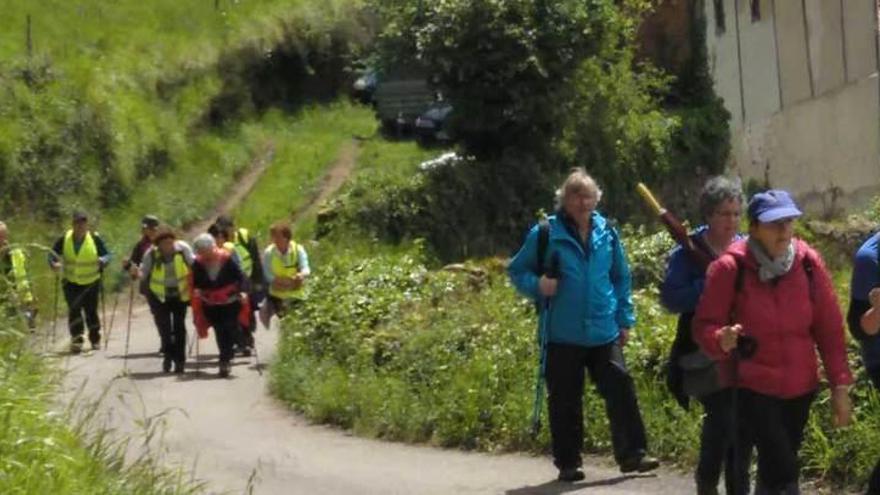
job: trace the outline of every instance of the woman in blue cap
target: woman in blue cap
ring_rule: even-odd
[[[692,331],[703,352],[718,362],[721,383],[734,389],[733,404],[739,420],[748,422],[758,453],[758,478],[755,494],[800,494],[798,454],[811,405],[819,389],[817,349],[831,388],[831,402],[835,427],[849,424],[851,411],[848,389],[852,379],[847,360],[842,317],[828,272],[819,254],[803,241],[794,238],[794,221],[802,214],[788,193],[779,189],[754,194],[748,205],[749,238],[735,242],[709,266],[704,290],[696,310]]]

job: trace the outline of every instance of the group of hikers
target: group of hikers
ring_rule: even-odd
[[[852,407],[849,392],[854,380],[847,361],[844,321],[828,271],[819,253],[794,235],[794,222],[803,214],[787,191],[773,189],[755,194],[746,202],[739,182],[721,176],[707,181],[698,201],[705,224],[690,234],[688,246],[679,245],[671,252],[661,290],[662,305],[680,316],[667,368],[667,383],[673,396],[687,410],[694,398],[704,410],[695,480],[698,495],[717,494],[722,470],[728,495],[750,494],[750,469],[753,451],[758,454],[754,494],[800,494],[798,453],[811,407],[820,387],[819,358],[830,389],[834,427],[850,423]],[[545,378],[553,458],[560,481],[575,482],[585,478],[582,467],[584,381],[587,371],[605,403],[615,459],[622,473],[653,471],[660,463],[647,453],[647,440],[632,378],[626,367],[622,350],[636,321],[631,294],[631,273],[617,231],[596,209],[603,195],[595,180],[582,169],[575,169],[558,189],[556,213],[532,228],[507,270],[517,290],[538,302],[543,374]],[[880,339],[874,337],[880,329],[880,232],[866,241],[856,253],[847,323],[862,344],[864,364],[875,386],[880,387]],[[880,462],[872,473],[867,493],[880,495]],[[739,233],[740,219],[745,213],[748,225],[747,236]]]
[[[189,307],[199,339],[207,337],[209,328],[213,327],[219,354],[219,377],[229,377],[232,360],[237,352],[246,357],[255,351],[254,335],[258,317],[267,328],[273,314],[281,317],[303,298],[304,283],[310,272],[308,257],[303,246],[293,241],[290,223],[282,221],[273,224],[269,231],[271,242],[261,254],[254,236],[225,215],[218,217],[208,232],[197,235],[191,246],[153,215],[145,215],[141,222],[141,237],[121,266],[131,279],[133,296],[135,286],[147,301],[159,335],[162,370],[167,373],[183,373],[185,369],[187,336],[186,315]],[[49,266],[55,273],[67,304],[71,354],[83,352],[85,328],[92,349],[99,349],[102,338],[102,323],[99,314],[99,298],[103,298],[104,284],[103,273],[111,261],[112,255],[99,234],[91,230],[87,214],[79,211],[73,214],[71,228],[58,238],[48,255]],[[8,227],[0,221],[0,277],[8,287],[1,291],[10,310],[34,311],[34,301],[26,269],[26,257],[22,248],[10,246]]]
[[[757,193],[746,202],[738,181],[716,176],[704,185],[698,203],[705,223],[670,253],[660,301],[680,317],[667,368],[667,383],[674,398],[687,410],[695,398],[704,411],[695,481],[698,495],[717,494],[722,471],[728,495],[749,494],[752,454],[757,452],[756,494],[800,494],[798,453],[811,407],[820,386],[819,359],[830,387],[834,426],[850,423],[852,406],[848,392],[854,381],[847,360],[843,319],[828,271],[819,253],[794,235],[794,222],[803,214],[787,191],[771,190]],[[515,288],[538,303],[541,348],[540,384],[546,383],[553,459],[561,482],[582,481],[583,397],[587,371],[605,403],[615,459],[623,473],[654,471],[660,463],[648,454],[647,438],[632,378],[625,364],[623,349],[636,322],[628,262],[617,229],[596,210],[603,195],[595,180],[581,168],[573,170],[558,190],[556,213],[533,227],[507,269]],[[252,353],[257,316],[266,326],[273,313],[282,315],[302,298],[303,284],[310,273],[307,253],[292,238],[290,225],[281,221],[270,227],[271,242],[261,255],[254,236],[223,215],[190,245],[149,214],[142,219],[142,237],[122,265],[149,303],[160,338],[164,372],[182,373],[186,359],[186,313],[189,306],[200,338],[213,326],[219,351],[219,376],[228,377],[234,353]],[[103,271],[112,257],[99,235],[91,231],[86,214],[74,213],[71,228],[55,243],[47,261],[62,278],[73,353],[82,351],[85,326],[92,346],[98,348],[102,338],[97,306]],[[855,257],[847,322],[862,345],[865,367],[876,388],[880,384],[880,272],[880,232],[864,242]],[[0,278],[10,285],[18,308],[34,309],[22,249],[9,247],[7,227],[0,222]],[[880,462],[870,479],[869,494],[880,494]],[[748,223],[747,236],[738,232],[743,213]]]

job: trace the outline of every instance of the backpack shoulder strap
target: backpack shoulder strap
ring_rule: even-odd
[[[547,247],[549,243],[549,236],[550,226],[548,218],[544,217],[538,222],[539,230],[538,228],[537,251],[537,272],[539,276],[544,274],[545,271],[544,262],[546,255]]]
[[[809,293],[810,301],[813,302],[814,300],[814,262],[811,256],[809,251],[806,251],[802,260],[802,265],[808,280]]]
[[[741,292],[743,288],[744,282],[745,269],[743,261],[739,257],[733,256],[736,266],[736,273],[734,285],[735,293],[737,294]]]

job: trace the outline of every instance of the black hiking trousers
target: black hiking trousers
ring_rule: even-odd
[[[582,466],[581,450],[583,445],[583,399],[586,369],[605,403],[606,413],[609,419],[615,460],[620,464],[643,457],[646,452],[646,436],[636,397],[634,383],[626,368],[621,348],[616,341],[602,346],[592,347],[552,343],[548,343],[546,375],[550,425],[554,463],[560,470]]]
[[[733,394],[731,388],[726,388],[700,398],[705,414],[701,430],[699,458],[695,475],[698,495],[716,492],[722,469],[724,467],[725,488],[728,495],[749,495],[750,489],[749,468],[751,464],[751,455],[753,443],[746,421],[737,420],[739,433],[735,435],[735,426],[733,422]],[[737,448],[738,460],[734,457],[733,441],[738,440]]]
[[[219,359],[221,363],[228,363],[234,358],[234,346],[238,339],[240,328],[238,321],[238,317],[241,307],[240,302],[235,302],[230,304],[216,305],[203,305],[203,311],[205,316],[209,321],[214,330],[217,346],[219,350]]]
[[[147,298],[161,339],[161,345],[166,357],[181,365],[185,363],[187,331],[185,321],[188,305],[177,297],[168,297],[164,303],[151,293]]]
[[[83,344],[84,327],[87,326],[89,330],[89,341],[94,345],[100,344],[100,331],[101,325],[98,314],[98,308],[100,285],[99,281],[89,285],[80,285],[64,280],[63,291],[68,308],[68,323],[70,335],[74,343]]]
[[[816,395],[814,391],[799,397],[785,399],[769,396],[741,388],[738,392],[738,405],[739,421],[745,421],[750,427],[758,455],[758,473],[756,493],[796,493],[799,476],[798,452],[802,443],[804,429],[809,417],[810,407]]]

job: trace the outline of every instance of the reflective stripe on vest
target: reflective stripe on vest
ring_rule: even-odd
[[[235,233],[234,244],[234,249],[238,254],[241,263],[241,267],[246,277],[250,278],[252,276],[253,262],[250,253],[247,248],[248,238],[248,233],[247,229],[240,229]]]
[[[298,245],[291,240],[287,251],[292,262],[287,266],[284,262],[283,256],[278,250],[276,245],[272,244],[270,253],[272,274],[276,277],[294,278],[298,272]],[[288,290],[281,290],[270,285],[269,294],[280,299],[288,299],[301,298],[302,294],[303,288]]]
[[[64,275],[65,280],[78,285],[90,285],[100,279],[99,262],[99,258],[97,248],[91,233],[87,232],[78,252],[75,251],[74,247],[73,230],[68,230],[65,236],[62,252],[63,259]]]
[[[166,273],[165,268],[166,264],[160,255],[154,257],[149,286],[151,291],[160,301],[164,303],[166,298]],[[174,254],[173,260],[175,276],[178,283],[177,288],[180,300],[187,303],[190,299],[188,284],[188,277],[190,272],[190,268],[185,262],[183,254],[179,251]]]

